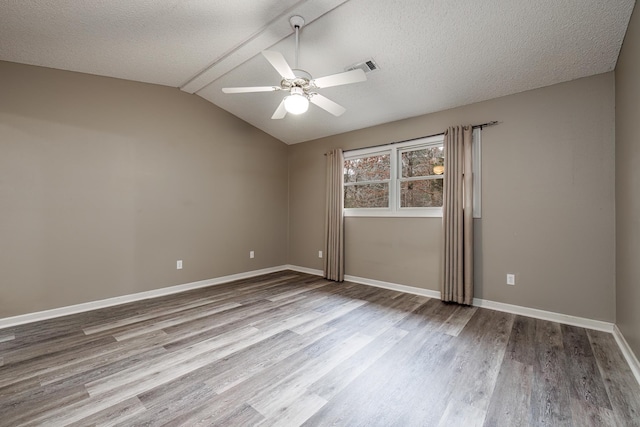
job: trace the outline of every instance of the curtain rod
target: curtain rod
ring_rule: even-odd
[[[389,143],[379,144],[370,146],[362,147],[346,150],[343,151],[345,152],[353,151],[363,149],[372,148],[397,144],[421,139],[431,137],[443,135],[446,133],[444,132],[428,135],[413,138]],[[491,121],[485,123],[474,125],[473,124],[472,129],[488,127],[500,124],[498,121]],[[324,155],[326,156],[326,152]]]

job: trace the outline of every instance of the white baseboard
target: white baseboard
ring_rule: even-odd
[[[285,267],[290,270],[298,272],[305,273],[318,276],[323,276],[324,274],[322,270],[313,269],[309,268],[292,265],[286,265]]]
[[[595,320],[569,315],[521,306],[474,298],[473,305],[498,311],[511,313],[548,321],[595,330],[612,333],[614,325],[613,323]]]
[[[614,325],[613,331],[613,335],[617,343],[629,365],[633,373],[636,380],[640,385],[640,362],[617,326],[618,325]]]
[[[182,292],[195,289],[227,283],[232,281],[244,279],[289,269],[287,265],[279,266],[225,276],[184,284],[157,289],[138,293],[89,302],[58,308],[37,312],[0,319],[0,329],[69,315],[108,307]]]
[[[351,282],[397,291],[424,296],[431,298],[440,299],[441,295],[439,291],[436,291],[420,288],[388,282],[354,276],[349,275],[345,275],[345,280]]]
[[[345,280],[351,282],[361,284],[392,290],[418,295],[425,296],[432,298],[440,299],[440,292],[388,282],[354,276],[349,275],[345,275]],[[314,269],[292,265],[285,266],[290,270],[303,273],[319,276],[323,276],[324,274],[323,270]]]

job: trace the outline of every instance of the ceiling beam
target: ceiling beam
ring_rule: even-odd
[[[302,0],[286,10],[238,45],[234,47],[217,59],[210,65],[180,86],[181,91],[193,94],[201,90],[211,83],[263,51],[269,48],[294,33],[288,19],[293,15],[299,15],[303,17],[307,25],[335,9],[350,0],[316,0],[312,1]]]

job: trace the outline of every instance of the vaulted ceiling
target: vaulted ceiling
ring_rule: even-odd
[[[16,62],[171,86],[204,98],[279,139],[290,144],[450,108],[613,70],[619,53],[635,0],[215,0],[35,0],[0,2],[0,60]],[[281,77],[259,52],[267,49],[281,52],[290,64],[294,63],[295,44],[289,17],[300,14],[306,21],[300,35],[300,67],[317,77],[343,72],[350,65],[373,58],[380,69],[367,75],[368,81],[320,90],[321,94],[345,107],[347,111],[338,118],[312,105],[307,113],[278,120],[270,118],[286,93],[282,91],[244,94],[223,94],[222,87],[279,85]]]

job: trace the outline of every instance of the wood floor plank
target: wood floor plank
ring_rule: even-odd
[[[171,342],[165,345],[166,349],[172,351],[180,350],[237,329],[244,328],[251,325],[253,322],[279,314],[278,308],[273,306],[269,306],[258,301],[235,308],[222,313],[215,314],[205,319],[200,319],[187,322],[163,329],[163,331],[175,338]]]
[[[303,334],[323,325],[332,320],[336,319],[345,315],[351,311],[365,304],[365,301],[355,300],[349,300],[349,301],[336,307],[329,311],[322,312],[322,314],[314,319],[304,323],[292,329],[292,331],[299,334]]]
[[[506,350],[505,359],[508,359],[519,362],[525,365],[533,366],[536,362],[536,323],[535,319],[521,316],[516,316],[513,323],[512,330]]]
[[[457,382],[453,388],[459,401],[475,407],[484,411],[488,410],[489,400],[493,391],[505,353],[514,318],[512,314],[483,310],[476,313],[459,336],[462,340],[455,362],[457,366]]]
[[[263,330],[248,327],[230,332],[166,356],[162,356],[153,361],[147,369],[141,372],[128,369],[111,376],[86,384],[87,390],[92,397],[121,391],[121,396],[131,396],[151,389],[227,356],[285,330],[287,326],[300,324],[300,319],[293,319],[290,323]]]
[[[571,398],[571,412],[574,425],[582,427],[615,427],[618,425],[615,419],[613,410],[594,405],[585,400],[576,398]]]
[[[83,386],[77,386],[69,388],[63,388],[51,386],[47,387],[41,387],[18,396],[12,396],[3,400],[0,406],[0,423],[7,426],[16,425],[28,421],[33,418],[37,418],[50,411],[58,408],[72,405],[81,402],[87,401],[89,396]]]
[[[6,342],[10,341],[15,340],[15,334],[2,334],[0,331],[0,343]]]
[[[453,372],[446,365],[452,361],[453,337],[425,328],[417,329],[406,335],[393,347],[368,368],[365,375],[361,375],[332,397],[326,405],[304,424],[307,425],[417,425],[436,425],[446,406],[446,401],[440,411],[432,404],[437,397],[432,392],[441,395],[446,392],[450,379],[446,374]]]
[[[286,377],[298,367],[307,362],[311,357],[303,351],[297,351],[275,364],[268,369],[246,379],[242,382],[226,389],[210,401],[208,407],[197,409],[198,417],[205,419],[220,419],[230,417],[245,405],[249,405],[247,402],[275,383]],[[265,418],[260,413],[260,419]]]
[[[540,426],[573,426],[572,417],[570,410],[571,405],[570,390],[570,384],[565,375],[569,362],[566,358],[560,325],[553,322],[535,320],[536,330],[535,344],[536,359],[533,366],[534,382],[533,380],[530,414],[530,424]]]
[[[315,307],[315,311],[324,312],[330,311],[336,307],[344,304],[350,301],[358,301],[358,298],[348,296],[346,293],[359,286],[359,285],[353,283],[345,282],[341,284],[332,284],[322,289],[323,298],[322,304]]]
[[[247,327],[224,334],[217,337],[178,351],[164,354],[147,363],[146,369],[141,370],[136,367],[123,370],[114,374],[86,384],[87,391],[94,397],[117,389],[129,389],[127,393],[131,393],[130,388],[135,388],[141,392],[160,384],[171,380],[207,364],[212,360],[216,360],[230,354],[239,349],[261,339],[260,331],[252,327]]]
[[[483,425],[486,413],[485,411],[467,403],[457,401],[452,399],[449,403],[437,427],[456,427],[460,426],[471,427],[479,427]],[[515,425],[506,423],[501,425],[515,426]]]
[[[300,392],[305,390],[313,383],[325,375],[342,362],[350,357],[371,342],[374,338],[361,334],[355,334],[340,343],[314,358],[309,359],[307,363],[302,364],[279,381],[275,382],[247,402],[268,419],[272,418],[294,403],[300,395]],[[323,406],[326,401],[322,398]],[[315,398],[313,402],[319,402]]]
[[[205,299],[187,303],[181,305],[175,304],[173,308],[160,307],[155,310],[150,310],[138,315],[126,317],[118,320],[84,328],[83,331],[86,335],[91,335],[107,331],[112,331],[124,327],[155,319],[160,316],[170,316],[170,315],[194,308],[206,306],[215,302],[215,300]]]
[[[572,397],[576,399],[581,400],[591,405],[606,409],[612,409],[610,401],[595,358],[585,329],[563,324],[561,327],[565,352],[568,361],[567,368],[570,374]]]
[[[529,425],[529,410],[531,398],[533,378],[533,365],[526,365],[510,358],[505,358],[501,367],[497,382],[490,401],[484,425],[488,427],[507,425],[513,427],[525,427]]]
[[[41,384],[46,385],[59,382],[63,382],[67,384],[84,384],[125,369],[129,366],[135,366],[143,360],[148,362],[158,356],[166,354],[167,350],[162,346],[168,339],[167,335],[160,331],[137,339],[126,344],[115,342],[113,346],[106,346],[99,348],[89,348],[87,353],[77,353],[77,358],[71,362],[63,364],[54,365],[36,372]],[[97,365],[101,369],[95,369]]]
[[[454,336],[458,336],[459,334],[467,324],[477,310],[477,307],[458,306],[456,308],[442,325],[440,329],[441,332]]]
[[[313,383],[310,387],[310,391],[322,397],[328,401],[341,391],[363,373],[381,357],[398,343],[409,332],[396,328],[391,328],[379,336],[369,344],[352,356],[334,368],[329,373]]]
[[[184,315],[163,320],[154,319],[152,323],[129,328],[125,331],[112,334],[116,340],[121,341],[160,330],[190,321],[203,318],[235,308],[240,307],[241,304],[234,302],[229,302],[212,308],[208,310],[199,311],[192,314]]]
[[[264,419],[260,424],[262,426],[297,426],[303,423],[326,404],[326,400],[314,394],[302,393],[297,398],[281,408],[270,416]]]
[[[419,306],[410,313],[400,322],[396,326],[399,328],[411,331],[418,329],[426,328],[434,330],[440,329],[443,324],[456,310],[456,306],[452,304],[442,303],[440,300],[432,299]]]
[[[217,393],[222,393],[275,365],[335,331],[326,327],[323,331],[317,331],[313,334],[300,335],[294,334],[290,331],[285,331],[272,337],[261,342],[219,363],[216,368],[220,371],[210,375],[207,383],[212,386]],[[286,339],[281,336],[290,334],[295,335]]]
[[[139,417],[143,416],[147,411],[138,398],[134,397],[109,407],[92,415],[67,425],[70,427],[83,427],[95,425],[97,427],[112,427],[118,425],[125,425],[130,426],[132,423],[132,419],[136,419],[135,423],[138,423]]]
[[[193,408],[207,403],[213,397],[217,395],[214,390],[203,382],[187,381],[180,383],[174,381],[167,383],[141,394],[139,398],[146,410],[136,418],[136,424],[143,425],[148,427],[164,425],[168,420],[191,412]],[[131,425],[129,420],[124,420],[116,425],[120,427],[127,427]]]
[[[248,325],[252,326],[259,322],[275,321],[288,318],[292,313],[297,314],[301,312],[303,308],[312,308],[317,299],[311,299],[305,304],[298,306],[293,305],[297,302],[309,298],[294,296],[294,300],[275,302],[261,300],[253,301],[236,308],[201,319],[185,322],[178,325],[163,329],[166,333],[177,337],[165,346],[168,350],[175,350],[189,346],[219,335]],[[288,305],[295,307],[287,309]]]
[[[336,283],[303,273],[284,271],[199,289],[0,330],[0,426],[213,426],[251,425],[446,426],[521,426],[640,426],[640,389],[612,335],[475,307],[465,307],[415,295],[348,282]]]
[[[597,364],[613,409],[617,425],[623,425],[627,422],[629,426],[640,427],[640,384],[636,381],[613,336],[607,333],[589,330],[587,332],[594,356]]]
[[[67,342],[68,347],[56,343],[52,343],[52,348],[49,354],[40,354],[41,348],[36,349],[37,355],[33,357],[26,355],[19,355],[12,351],[14,357],[8,358],[4,366],[0,368],[0,388],[12,384],[17,381],[22,381],[57,370],[66,366],[75,364],[79,361],[85,361],[94,357],[95,350],[108,346],[116,342],[113,337],[102,337],[97,339],[93,339],[89,342],[75,341],[73,345]]]
[[[100,345],[106,343],[110,343],[116,340],[112,337],[94,337],[86,338],[80,331],[63,337],[57,337],[47,342],[40,342],[31,346],[27,349],[21,348],[3,352],[3,357],[6,365],[19,364],[26,369],[27,363],[40,363],[41,360],[51,357],[55,357],[61,354],[68,354],[78,349],[86,348],[87,346]],[[0,379],[0,386],[6,382]]]
[[[227,426],[255,426],[264,420],[264,417],[260,414],[248,404],[241,404],[231,410],[226,411],[215,405],[208,403],[195,408],[189,413],[183,414],[170,420],[163,425],[167,427],[181,427],[185,426],[194,427]]]
[[[318,280],[317,282],[309,284],[305,286],[290,290],[282,292],[278,294],[272,295],[267,299],[274,302],[282,300],[286,298],[304,293],[314,289],[320,288],[328,285],[327,281],[322,280]]]

